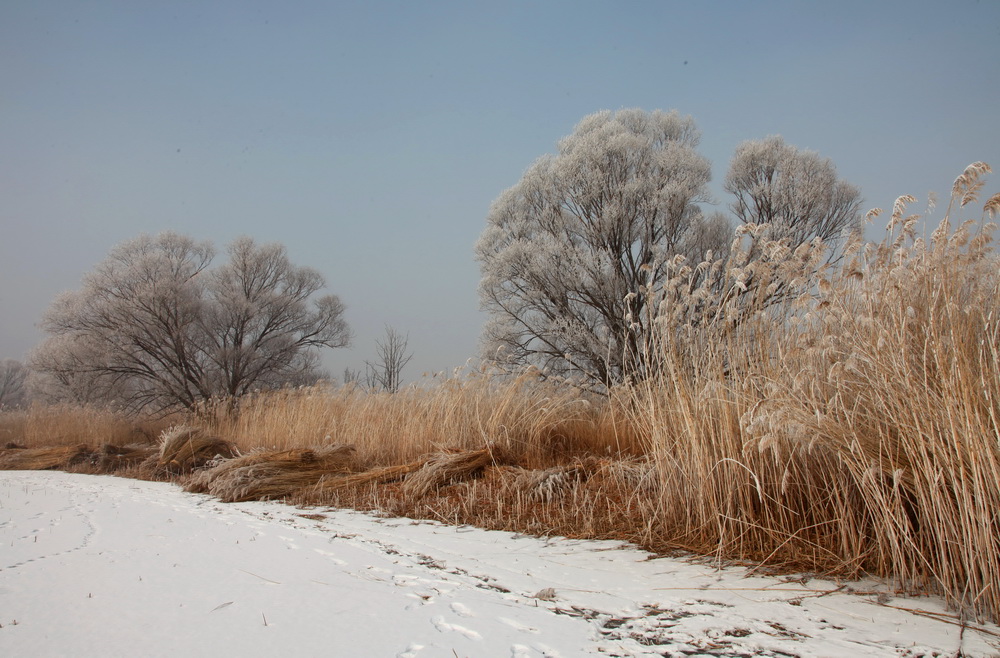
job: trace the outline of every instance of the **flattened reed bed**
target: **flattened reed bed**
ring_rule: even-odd
[[[336,492],[362,488],[374,485],[381,485],[390,484],[402,480],[408,475],[422,468],[426,460],[422,459],[406,464],[374,468],[356,474],[328,476],[322,479],[313,487],[303,492],[304,500],[308,502],[321,503],[329,500],[329,495]]]
[[[88,460],[91,453],[90,448],[84,444],[72,446],[60,446],[36,448],[12,448],[0,450],[0,470],[40,470],[67,469]]]
[[[358,468],[353,445],[334,445],[313,449],[297,449],[278,451],[260,451],[223,461],[214,467],[202,470],[192,475],[184,486],[187,491],[212,494],[225,502],[237,502],[286,498],[305,488],[315,486],[320,480],[329,475],[354,472]]]
[[[107,443],[100,446],[95,454],[91,457],[91,461],[99,473],[115,473],[122,470],[137,467],[158,454],[157,446],[146,443],[135,443],[122,446]]]

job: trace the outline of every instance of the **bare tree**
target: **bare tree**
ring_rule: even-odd
[[[134,408],[164,409],[179,406],[191,409],[214,397],[236,398],[256,388],[271,388],[310,377],[316,366],[315,348],[346,346],[350,340],[341,302],[334,296],[313,297],[326,284],[316,271],[292,265],[282,245],[257,245],[246,237],[230,245],[228,263],[212,271],[213,246],[171,232],[154,237],[144,236],[117,246],[106,260],[85,277],[83,289],[60,296],[48,311],[42,325],[51,336],[34,353],[31,366],[47,378],[49,385],[63,386],[68,395],[78,395],[81,388]]]
[[[18,360],[4,359],[0,364],[0,410],[19,407],[27,401],[26,388],[25,384],[28,371]]]
[[[408,335],[401,334],[390,326],[386,325],[385,330],[385,339],[376,340],[377,361],[371,362],[366,361],[366,370],[368,385],[392,393],[397,393],[402,383],[401,372],[412,358],[412,353],[407,354],[408,340]]]
[[[724,215],[703,216],[698,204],[708,200],[709,162],[695,151],[700,137],[692,119],[673,112],[630,110],[592,114],[581,121],[571,135],[559,142],[558,155],[542,157],[531,166],[518,184],[504,192],[494,203],[475,251],[482,271],[480,290],[482,305],[489,315],[483,338],[484,358],[511,366],[534,364],[544,371],[576,376],[603,386],[629,378],[645,376],[656,308],[648,308],[649,290],[662,285],[669,272],[668,263],[679,254],[698,263],[708,250],[725,251],[733,231]]]
[[[817,237],[827,245],[831,262],[839,257],[837,247],[847,233],[861,229],[861,197],[858,188],[838,178],[834,163],[813,152],[800,150],[785,143],[781,136],[774,136],[761,140],[753,140],[742,143],[734,154],[724,186],[734,197],[731,207],[739,221],[748,224],[769,224],[769,238],[786,240],[792,249]]]
[[[366,385],[365,374],[359,370],[354,370],[349,367],[345,367],[342,376],[344,385],[354,385],[361,386]]]
[[[344,307],[337,297],[328,295],[313,300],[310,308],[310,297],[325,285],[323,277],[311,268],[293,266],[289,261],[284,247],[277,244],[257,245],[249,238],[240,238],[229,247],[229,262],[211,273],[208,283],[209,298],[203,316],[211,368],[221,380],[213,385],[228,397],[240,397],[255,387],[278,387],[284,384],[317,379],[320,375],[314,347],[346,347],[351,335],[343,318]]]

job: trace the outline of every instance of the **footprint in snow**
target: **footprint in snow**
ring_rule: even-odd
[[[528,633],[532,633],[536,634],[540,632],[537,628],[530,626],[509,618],[503,617],[498,617],[497,620],[503,623],[518,631]]]
[[[477,632],[471,629],[466,628],[460,625],[447,622],[442,616],[435,616],[431,621],[437,630],[443,633],[450,632],[456,632],[464,636],[469,639],[476,640],[481,640],[482,636]]]
[[[545,658],[559,658],[560,654],[556,651],[545,645],[538,645],[531,647],[520,644],[515,644],[510,647],[511,653],[511,658],[532,658],[536,656],[541,656]]]
[[[468,607],[463,604],[459,602],[454,602],[450,604],[450,607],[454,613],[462,617],[474,617],[475,615]]]
[[[397,658],[417,658],[420,652],[425,646],[420,644],[415,643],[411,643],[405,651],[397,654]]]
[[[329,559],[334,564],[339,566],[343,566],[347,564],[347,562],[336,557],[335,553],[316,548],[315,547],[314,551],[319,554]]]

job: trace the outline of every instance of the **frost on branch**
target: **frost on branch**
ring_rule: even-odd
[[[838,178],[834,164],[813,152],[799,150],[788,144],[778,135],[764,139],[744,142],[736,149],[724,186],[734,197],[731,207],[739,222],[770,226],[769,237],[776,240],[785,239],[792,248],[818,237],[831,246],[861,230],[860,193],[856,187]],[[832,260],[840,255],[832,249],[829,254]]]

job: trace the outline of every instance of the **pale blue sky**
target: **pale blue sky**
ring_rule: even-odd
[[[866,207],[888,207],[902,193],[945,193],[966,164],[982,159],[1000,169],[1000,1],[898,2],[428,2],[147,2],[3,0],[0,14],[0,358],[23,358],[42,336],[35,325],[56,293],[79,286],[79,279],[123,239],[169,229],[213,240],[220,249],[239,234],[286,244],[295,263],[316,267],[346,304],[355,347],[328,353],[325,362],[334,375],[363,364],[386,322],[409,334],[414,355],[407,377],[458,367],[475,354],[481,321],[476,290],[480,273],[471,253],[491,202],[586,114],[607,108],[675,109],[693,116],[703,134],[701,152],[712,161],[719,205],[728,203],[718,186],[739,141],[775,134],[834,160],[842,177],[862,187]]]

